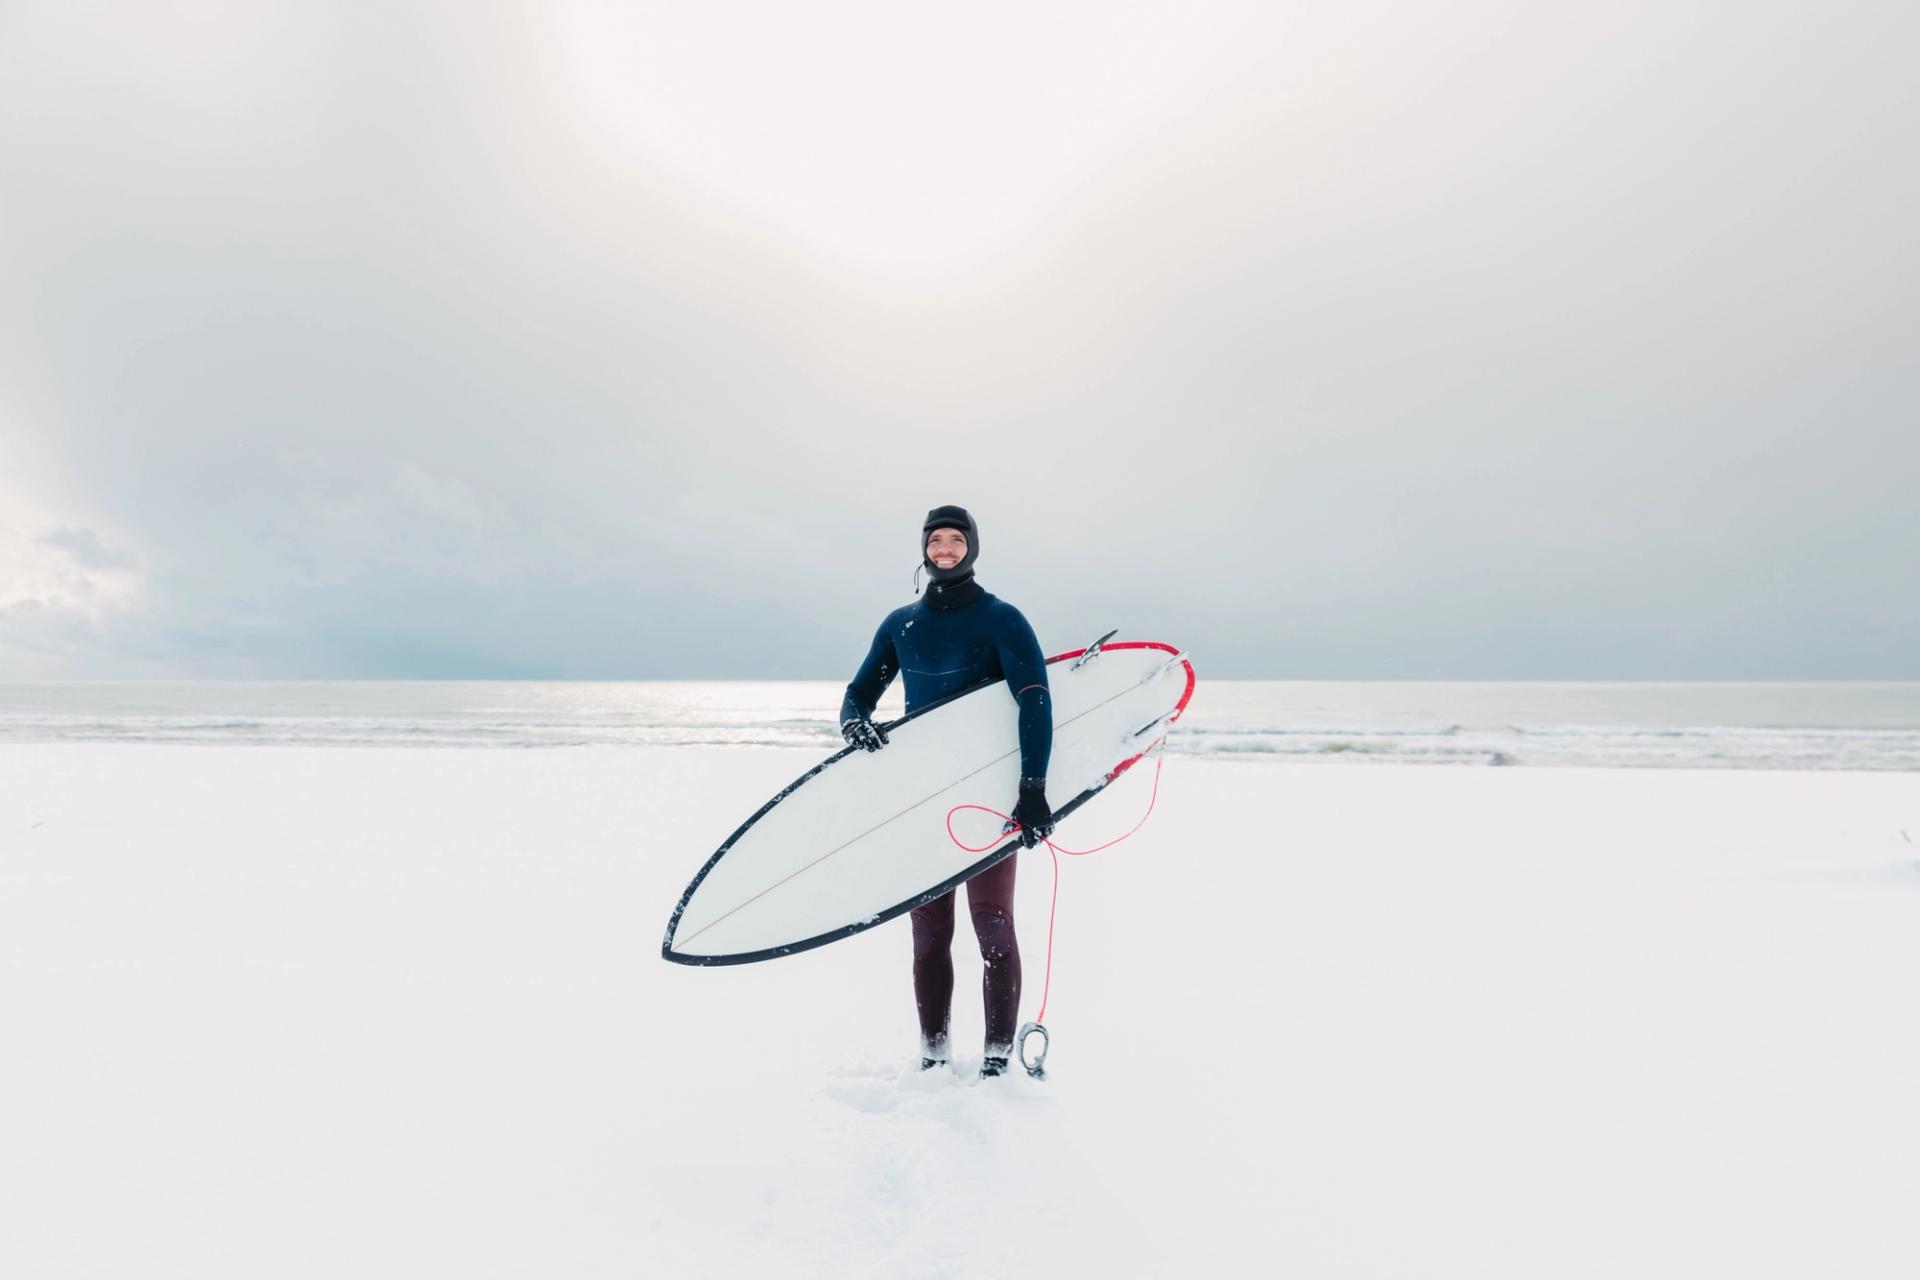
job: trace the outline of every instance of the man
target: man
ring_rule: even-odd
[[[933,508],[922,525],[921,566],[931,578],[921,598],[890,613],[876,632],[871,649],[845,694],[840,717],[843,735],[850,745],[874,752],[888,744],[885,732],[871,721],[872,710],[897,671],[904,677],[908,712],[987,679],[1003,679],[1019,706],[1020,779],[1013,814],[1022,847],[1030,848],[1051,833],[1054,824],[1044,789],[1053,732],[1044,656],[1031,627],[1018,609],[983,590],[973,579],[980,539],[973,517],[959,506]],[[983,984],[986,1030],[982,1077],[1006,1073],[1017,1024],[1022,969],[1012,917],[1017,853],[967,882],[969,910],[985,966]],[[914,985],[921,1032],[923,1070],[946,1065],[954,973],[951,955],[956,894],[952,891],[911,911]]]

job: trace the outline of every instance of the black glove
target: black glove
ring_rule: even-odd
[[[871,752],[876,752],[889,743],[885,730],[866,717],[843,720],[841,727],[843,737],[849,745]]]
[[[1023,848],[1031,848],[1052,834],[1054,827],[1053,815],[1045,795],[1045,779],[1021,778],[1019,785],[1018,800],[1013,811],[1012,821],[1019,826],[1019,839]]]

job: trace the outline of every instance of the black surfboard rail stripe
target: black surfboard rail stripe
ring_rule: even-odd
[[[797,942],[751,952],[709,956],[680,953],[673,950],[676,930],[687,904],[711,870],[745,833],[785,798],[827,768],[858,750],[850,744],[815,766],[776,793],[733,832],[701,867],[673,909],[660,950],[664,960],[695,967],[714,967],[752,963],[807,951],[870,929],[936,899],[1013,854],[1020,847],[1017,835],[947,880],[892,907],[864,919]],[[1152,743],[1110,769],[1099,785],[1086,789],[1052,811],[1056,821],[1068,816],[1143,758],[1156,744]],[[881,726],[888,731],[951,702],[1005,681],[1003,676],[983,679]],[[1181,650],[1156,640],[1103,643],[1102,652],[1129,649],[1158,649],[1178,658]],[[1167,721],[1170,726],[1182,716],[1197,684],[1191,661],[1181,660],[1186,669],[1186,686]],[[1077,658],[1087,651],[1085,647],[1047,658],[1047,666]]]

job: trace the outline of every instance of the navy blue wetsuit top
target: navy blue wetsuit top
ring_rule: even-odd
[[[1053,727],[1045,661],[1034,631],[1017,608],[984,591],[977,600],[956,609],[935,610],[923,598],[890,613],[877,630],[869,653],[847,689],[840,720],[868,717],[897,672],[903,676],[909,713],[987,678],[1003,678],[1019,706],[1019,736],[1022,778],[1044,780],[1049,764]]]

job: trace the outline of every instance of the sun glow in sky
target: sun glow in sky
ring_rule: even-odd
[[[1177,129],[1194,104],[1253,69],[1278,25],[1257,9],[1219,14],[1164,6],[994,3],[952,8],[841,0],[828,5],[776,6],[737,3],[641,9],[611,2],[562,5],[555,18],[562,73],[583,110],[627,163],[662,169],[800,245],[854,269],[904,277],[936,276],[978,267],[1043,226],[1064,204],[1156,131]]]

